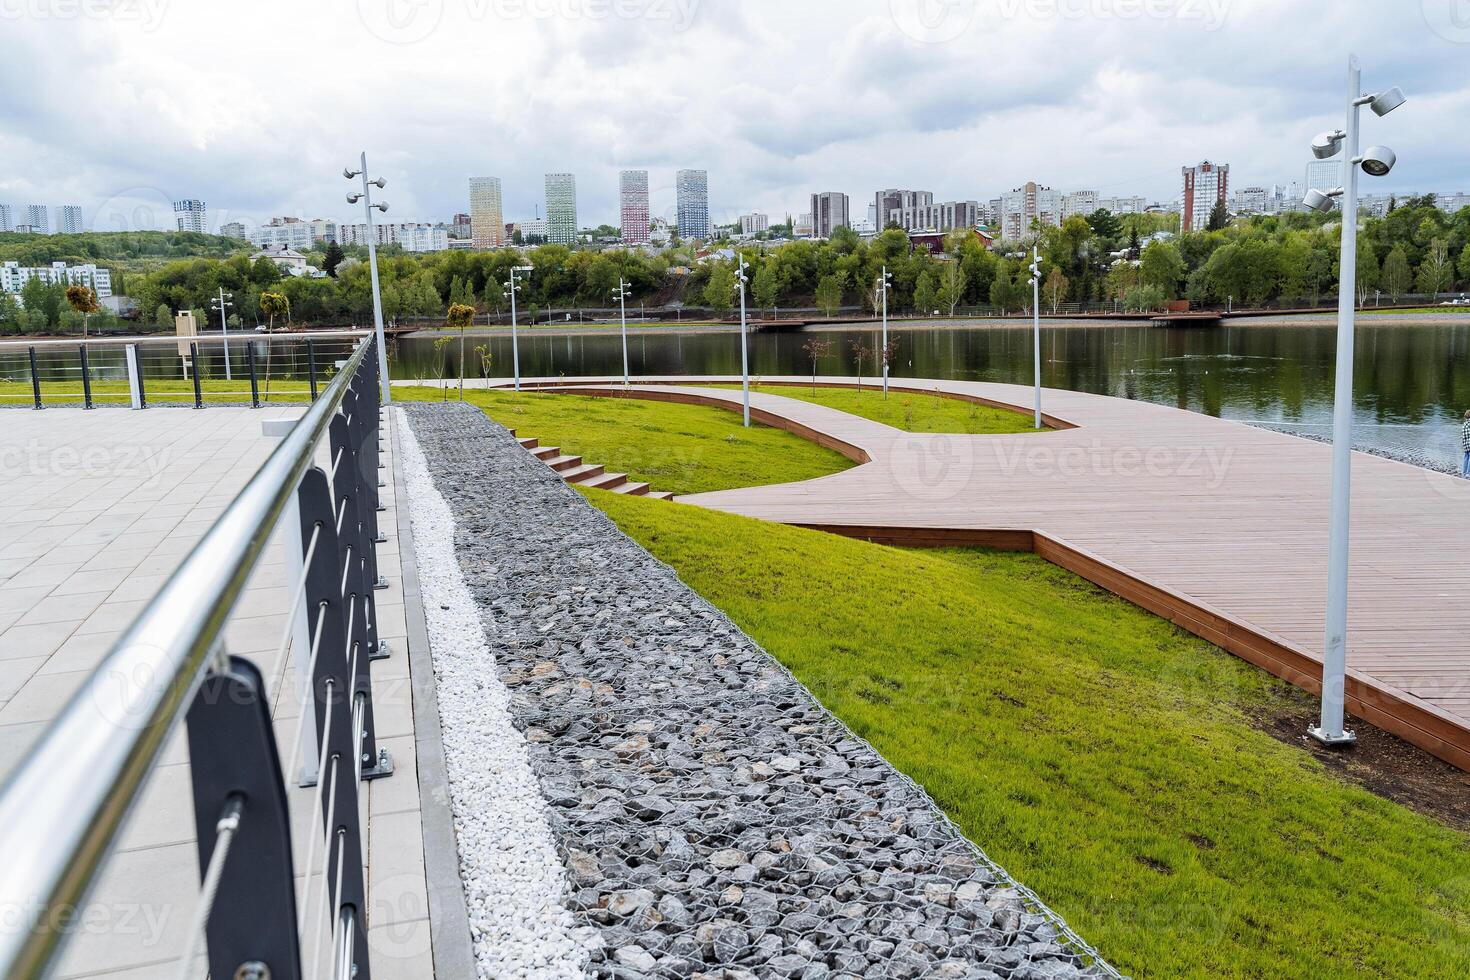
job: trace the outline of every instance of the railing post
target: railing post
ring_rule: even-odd
[[[311,401],[315,401],[318,396],[318,386],[314,342],[313,340],[307,339],[307,350],[308,372],[309,377]]]
[[[236,824],[228,840],[216,891],[202,900],[211,902],[205,928],[211,977],[269,976],[273,980],[299,980],[301,973],[288,808],[263,679],[256,666],[241,657],[230,657],[227,669],[206,676],[186,715],[200,873],[203,879],[229,814]]]
[[[195,401],[194,409],[203,409],[202,391],[200,377],[200,362],[197,342],[190,342],[190,358],[194,397]]]
[[[146,408],[146,394],[144,383],[140,351],[138,344],[127,344],[125,348],[125,360],[127,368],[132,408],[139,410]]]
[[[33,390],[34,409],[39,410],[43,409],[42,396],[36,351],[34,346],[28,346],[29,363]]]
[[[84,396],[84,409],[89,410],[94,409],[91,386],[88,351],[86,344],[81,344],[79,348],[81,376]]]
[[[253,342],[246,342],[247,363],[251,390],[251,408],[260,408],[258,380]]]

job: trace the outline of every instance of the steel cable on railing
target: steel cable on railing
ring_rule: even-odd
[[[341,894],[346,832],[345,830],[338,830],[338,839],[337,872],[333,897],[333,916],[332,929],[333,949],[336,950],[339,939],[338,928],[340,924],[340,913],[341,909],[340,898]],[[346,959],[350,965],[351,959],[350,953]],[[319,959],[314,957],[313,963],[319,963]],[[319,933],[318,944],[321,937]],[[319,946],[317,955],[319,958]]]
[[[201,884],[200,900],[188,934],[188,945],[181,963],[180,980],[188,980],[193,974],[193,961],[198,952],[200,941],[205,938],[222,874],[234,837],[239,828],[243,810],[243,799],[238,796],[231,796],[216,826],[216,841]]]
[[[301,697],[298,720],[291,750],[287,760],[287,765],[293,767],[297,766],[308,718],[308,706],[312,703],[316,661],[320,646],[325,615],[330,604],[323,600],[319,605],[319,612],[305,674],[307,681]],[[320,777],[320,767],[316,775]]]
[[[311,963],[316,964],[320,962],[321,942],[325,925],[322,918],[325,914],[329,903],[334,904],[340,894],[341,868],[340,842],[343,837],[339,836],[339,857],[337,867],[337,889],[329,895],[322,895],[324,901],[319,904],[315,931],[316,938]],[[336,779],[340,758],[339,754],[333,754],[330,761],[332,789],[328,798],[328,805],[324,835],[331,834],[335,826]],[[324,889],[328,887],[328,871],[330,867],[331,853],[329,841],[323,850],[323,864],[320,875]],[[305,891],[308,898],[311,892],[310,881],[313,876],[313,871],[309,862],[305,865],[307,878]],[[304,908],[303,916],[307,913]],[[323,778],[327,775],[324,771]]]
[[[325,717],[320,751],[318,756],[317,781],[313,791],[313,799],[309,813],[314,815],[320,812],[323,788],[327,780],[326,767],[331,728],[332,712],[328,710]],[[306,874],[301,901],[301,920],[300,931],[304,933],[312,877],[311,864],[314,857],[316,834],[308,834],[306,859],[303,865]],[[333,680],[328,679],[324,687],[328,705],[330,705],[335,684]]]

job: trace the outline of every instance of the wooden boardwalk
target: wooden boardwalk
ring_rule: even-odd
[[[1329,446],[1165,406],[1076,392],[1046,390],[1043,404],[1058,431],[991,436],[913,434],[799,400],[753,393],[751,403],[756,418],[832,445],[863,464],[810,482],[686,495],[679,501],[758,518],[825,529],[885,542],[933,545],[970,543],[1033,550],[1305,689],[1318,691],[1326,585],[1330,473]],[[1350,599],[1348,705],[1349,711],[1465,769],[1470,769],[1470,482],[1355,452]],[[905,379],[892,387],[949,394],[1029,410],[1032,389],[1010,385]],[[739,410],[741,392],[642,378],[631,392],[636,397],[708,403]],[[592,379],[561,382],[587,393],[624,395],[625,388]],[[761,378],[767,384],[800,380]]]

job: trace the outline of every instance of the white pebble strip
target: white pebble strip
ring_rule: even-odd
[[[577,927],[564,902],[565,875],[547,819],[547,807],[530,764],[523,735],[512,725],[508,691],[498,678],[494,655],[486,639],[480,614],[454,553],[455,524],[450,508],[434,484],[425,459],[404,413],[392,408],[407,485],[414,549],[437,684],[442,737],[463,882],[480,978],[582,978],[587,967],[590,946],[601,944],[595,929]]]

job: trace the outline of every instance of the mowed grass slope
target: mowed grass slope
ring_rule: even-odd
[[[837,387],[786,385],[752,385],[752,391],[788,397],[837,409],[907,431],[921,433],[988,434],[1035,432],[1033,415],[937,395],[891,390],[885,399],[880,381],[861,390]],[[718,387],[740,389],[739,385],[719,385]]]
[[[542,446],[555,446],[614,472],[626,472],[631,480],[650,483],[654,490],[685,494],[740,487],[799,481],[838,472],[854,465],[848,458],[782,430],[755,424],[744,429],[740,414],[719,408],[628,399],[527,392],[466,390],[465,400],[483,409],[493,420],[517,431],[519,436],[537,438]],[[440,401],[444,395],[436,388],[394,388],[396,399]],[[450,391],[449,398],[458,401],[458,392]]]
[[[896,549],[684,506],[587,491],[587,497],[796,673],[820,699],[901,769],[919,781],[975,841],[1061,913],[1123,971],[1142,977],[1470,977],[1470,846],[1465,835],[1330,776],[1311,756],[1257,731],[1250,719],[1306,705],[1309,696],[1035,556],[974,550],[918,551]]]

